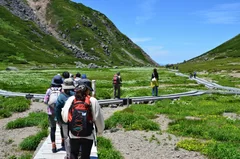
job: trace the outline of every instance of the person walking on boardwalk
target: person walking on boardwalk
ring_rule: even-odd
[[[81,159],[90,159],[91,149],[93,144],[96,139],[96,135],[94,127],[95,124],[98,135],[102,133],[105,127],[104,122],[103,114],[100,106],[96,98],[90,96],[90,92],[93,91],[90,80],[86,80],[82,81],[78,81],[78,85],[75,89],[75,96],[69,97],[64,106],[62,110],[62,117],[64,122],[68,122],[69,128],[69,135],[71,151],[70,156],[71,159],[77,159],[79,154],[79,149],[81,145],[82,150],[81,155]]]
[[[196,78],[197,74],[195,70],[193,74],[194,78]]]
[[[55,110],[55,115],[58,123],[61,128],[62,128],[63,132],[64,141],[62,141],[62,147],[64,147],[66,151],[66,155],[65,159],[70,159],[70,145],[68,135],[68,124],[64,122],[63,122],[61,114],[62,108],[63,108],[66,101],[69,97],[75,94],[74,91],[74,84],[72,78],[69,78],[65,79],[62,85],[62,88],[63,90],[57,99]]]
[[[55,114],[55,108],[58,96],[60,95],[62,88],[61,84],[63,83],[62,78],[60,75],[57,75],[53,77],[50,88],[48,88],[44,97],[44,103],[48,105],[47,110],[48,118],[50,129],[50,136],[52,144],[52,152],[54,153],[58,152],[57,151],[55,140],[56,125]],[[62,139],[62,141],[64,140],[63,137],[63,132],[61,127],[60,126],[60,131]]]
[[[76,86],[78,81],[81,80],[81,75],[78,71],[78,73],[76,73],[74,80],[74,85]]]
[[[153,72],[151,76],[151,82],[152,92],[152,96],[158,96],[158,88],[159,84],[158,79],[159,81],[159,77],[156,67],[155,69],[154,67]]]
[[[120,88],[122,83],[122,79],[120,75],[120,72],[119,72],[113,76],[113,83],[114,95],[114,99],[117,98],[119,99],[120,97]]]

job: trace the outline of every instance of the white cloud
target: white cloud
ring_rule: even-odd
[[[141,4],[140,2],[139,9],[140,7],[139,13],[142,13],[136,17],[136,19],[135,23],[138,24],[144,23],[149,20],[153,18],[155,14],[155,5],[157,1],[158,0],[143,0]]]
[[[149,37],[145,38],[131,38],[131,40],[135,43],[145,42],[150,41],[153,39],[151,38],[147,38]]]
[[[240,3],[227,3],[225,4],[221,4],[217,5],[212,8],[208,10],[205,10],[198,12],[199,15],[205,18],[207,23],[218,24],[235,24],[240,23]]]

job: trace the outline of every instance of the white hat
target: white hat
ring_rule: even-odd
[[[62,89],[74,89],[75,87],[73,81],[73,79],[72,78],[68,78],[66,79],[65,79],[62,85]]]

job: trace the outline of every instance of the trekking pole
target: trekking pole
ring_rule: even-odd
[[[94,140],[94,144],[97,148],[97,136],[95,122],[93,125],[94,128],[93,133]]]
[[[96,81],[94,80],[92,80],[92,89],[93,87],[92,96],[95,97],[96,97]]]

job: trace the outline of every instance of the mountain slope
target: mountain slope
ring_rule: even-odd
[[[180,70],[184,71],[188,71],[190,72],[196,70],[200,71],[201,70],[213,71],[230,70],[240,70],[240,34],[238,34],[238,35],[220,45],[213,49],[199,56],[184,62],[184,63],[179,64]]]
[[[31,21],[24,21],[17,17],[11,14],[8,10],[1,6],[0,7],[0,16],[1,14],[0,23],[0,62],[12,63],[19,64],[32,64],[49,63],[53,63],[60,64],[66,62],[73,63],[74,58],[71,56],[71,52],[64,47],[54,38],[44,33],[40,30],[36,24]]]
[[[150,58],[140,47],[135,44],[126,36],[119,31],[116,27],[106,16],[99,12],[87,7],[82,4],[78,4],[69,0],[18,0],[12,1],[4,0],[0,0],[1,13],[0,22],[0,42],[4,44],[7,47],[0,46],[1,57],[11,57],[1,60],[0,62],[13,63],[26,63],[35,64],[33,63],[44,64],[48,63],[57,64],[66,63],[73,64],[78,61],[85,64],[94,63],[98,65],[104,65],[109,66],[118,65],[135,66],[158,65],[155,61]]]

